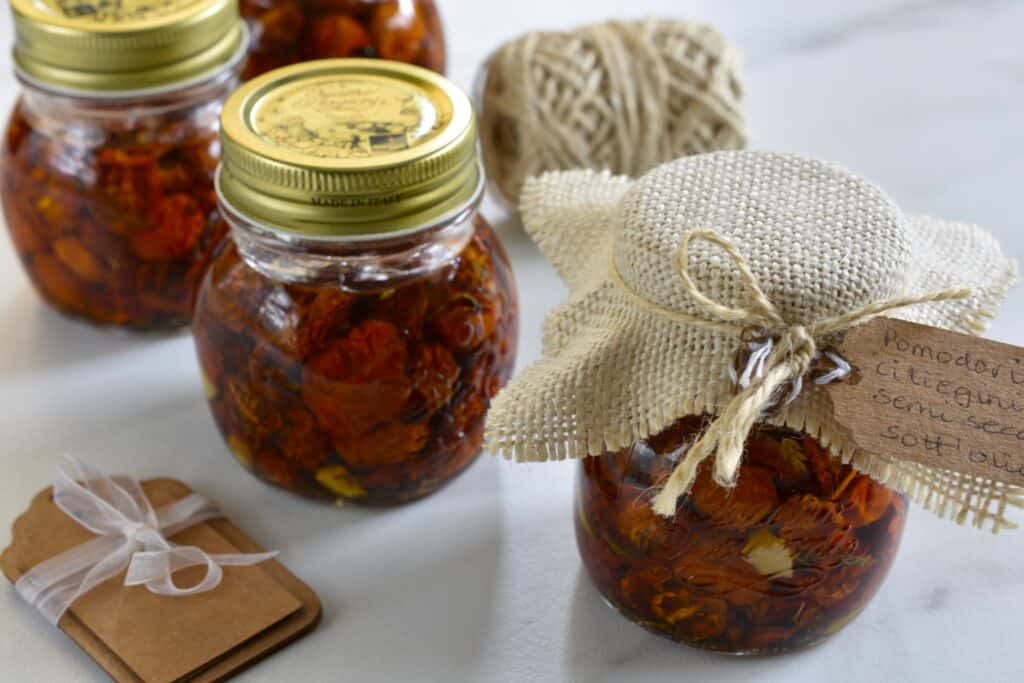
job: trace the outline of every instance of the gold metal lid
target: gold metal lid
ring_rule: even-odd
[[[354,236],[401,232],[437,223],[466,208],[482,189],[482,172],[478,161],[476,123],[470,100],[460,88],[432,71],[402,63],[365,59],[335,59],[308,62],[272,71],[247,83],[227,100],[221,116],[222,160],[217,180],[221,197],[231,208],[258,223],[286,233],[307,236]]]
[[[246,30],[240,18],[237,0],[11,0],[16,34],[14,57],[19,72],[31,81],[73,92],[104,94],[156,89],[202,79],[239,57],[246,43]]]

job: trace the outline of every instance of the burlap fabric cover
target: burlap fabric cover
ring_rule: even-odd
[[[976,226],[905,215],[882,190],[837,166],[792,156],[760,152],[721,152],[670,161],[637,180],[584,170],[548,173],[527,183],[520,203],[525,227],[569,287],[570,299],[550,314],[544,326],[544,358],[524,371],[496,398],[488,416],[489,449],[520,461],[576,458],[622,448],[662,430],[684,415],[718,412],[735,392],[729,373],[739,341],[733,336],[672,321],[637,304],[613,278],[613,259],[624,284],[653,304],[691,314],[699,313],[681,283],[673,258],[685,231],[711,228],[738,246],[765,293],[789,323],[804,324],[898,296],[962,285],[973,290],[968,299],[900,308],[894,317],[967,333],[982,333],[1015,278],[1015,264],[1002,254],[996,240]],[[824,389],[807,382],[799,397],[769,421],[811,433],[834,454],[941,515],[995,530],[1013,525],[1004,516],[1008,506],[1022,504],[1021,490],[858,450],[834,418]],[[727,305],[743,306],[748,295],[738,282],[734,264],[712,245],[695,243],[689,262],[691,275],[704,294]]]

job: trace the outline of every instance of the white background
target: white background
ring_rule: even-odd
[[[303,502],[271,489],[241,471],[224,448],[204,404],[189,336],[141,340],[98,332],[60,318],[40,305],[5,239],[0,243],[0,544],[9,541],[8,524],[51,478],[58,455],[68,451],[109,471],[179,477],[224,506],[232,519],[267,546],[282,550],[282,560],[320,593],[325,619],[317,631],[243,675],[246,681],[712,681],[781,680],[874,681],[1012,681],[1024,678],[1021,617],[1024,600],[1024,535],[991,536],[932,519],[918,510],[911,516],[900,557],[882,591],[862,616],[832,641],[805,653],[772,658],[732,659],[680,647],[643,632],[607,609],[581,573],[572,533],[570,504],[574,470],[571,464],[517,466],[484,456],[467,474],[434,498],[394,511],[339,510]],[[843,163],[884,186],[906,210],[980,223],[998,235],[1013,256],[1024,256],[1021,216],[1024,169],[1024,3],[1018,0],[696,1],[441,0],[450,43],[450,76],[468,87],[480,60],[501,41],[530,28],[563,28],[612,16],[675,15],[711,21],[743,47],[754,146],[803,153]],[[99,681],[105,676],[84,654],[17,599],[12,589],[0,592],[0,681]],[[492,204],[487,213],[499,227],[516,266],[523,309],[520,368],[538,356],[541,317],[564,296],[564,289],[513,220]],[[1024,345],[1024,290],[1012,294],[990,336]],[[17,93],[5,47],[0,59],[0,109],[7,110]],[[10,18],[0,18],[0,47],[11,44]]]

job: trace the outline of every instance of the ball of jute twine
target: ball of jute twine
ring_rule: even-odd
[[[686,21],[650,19],[641,21],[612,21],[567,32],[532,32],[504,44],[487,61],[479,96],[481,149],[490,180],[506,199],[516,204],[525,178],[550,170],[588,168],[637,177],[663,162],[686,155],[744,147],[746,140],[743,94],[738,72],[740,57],[737,49],[712,27]]]

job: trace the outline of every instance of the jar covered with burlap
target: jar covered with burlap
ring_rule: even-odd
[[[553,311],[546,323],[543,358],[518,376],[495,400],[487,436],[493,450],[520,461],[581,458],[574,523],[583,564],[602,596],[627,618],[679,642],[727,653],[783,652],[818,642],[848,624],[876,594],[895,558],[911,497],[943,515],[999,530],[1010,525],[1004,512],[1021,502],[1018,490],[964,477],[949,477],[886,454],[860,451],[852,434],[836,421],[825,387],[854,380],[856,372],[833,344],[847,331],[883,315],[973,334],[982,330],[1014,278],[1014,268],[992,238],[974,226],[905,215],[879,188],[837,167],[807,159],[761,152],[722,152],[669,162],[637,180],[586,171],[550,173],[527,183],[521,205],[525,225],[571,289],[569,302]]]

